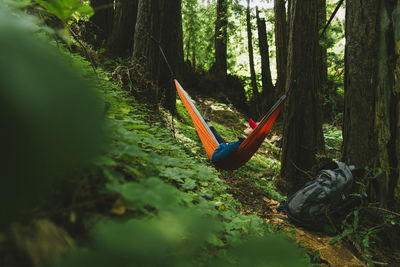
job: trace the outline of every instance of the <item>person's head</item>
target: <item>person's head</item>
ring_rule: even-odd
[[[255,122],[250,118],[249,123],[249,125],[244,131],[245,134],[248,135],[257,127],[259,123]]]
[[[244,130],[244,134],[247,135],[249,135],[253,130],[253,128],[249,126],[250,127],[248,127]]]

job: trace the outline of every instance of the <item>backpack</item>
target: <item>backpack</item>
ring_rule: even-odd
[[[287,215],[289,220],[295,224],[301,226],[314,230],[323,230],[326,225],[336,224],[342,221],[351,210],[358,205],[359,199],[349,196],[353,183],[353,177],[352,170],[356,170],[353,165],[349,166],[342,162],[337,162],[337,168],[333,169],[326,169],[319,171],[315,179],[309,182],[302,188],[285,201],[280,204],[277,208],[278,211],[283,211]]]

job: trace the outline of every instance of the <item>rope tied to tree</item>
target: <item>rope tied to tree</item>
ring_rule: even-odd
[[[171,89],[175,91],[173,87],[174,85],[174,79],[175,75],[170,64],[169,63],[167,58],[162,48],[161,43],[161,42],[148,32],[142,29],[137,29],[136,32],[141,33],[142,33],[155,43],[156,43],[165,62],[167,66],[170,73],[170,83]],[[174,112],[171,111],[171,131],[172,131],[175,138],[176,138],[175,128],[174,123]],[[175,94],[176,96],[176,91]]]

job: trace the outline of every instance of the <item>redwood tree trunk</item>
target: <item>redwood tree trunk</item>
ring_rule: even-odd
[[[110,40],[110,45],[111,51],[114,56],[128,57],[132,54],[134,38],[135,31],[136,19],[138,8],[138,0],[116,0],[115,2],[114,21],[113,28]]]
[[[175,72],[179,73],[180,68],[183,66],[183,49],[182,30],[181,7],[181,0],[139,0],[135,39],[134,41],[133,60],[144,67],[145,73],[158,84],[161,90],[161,94],[153,97],[163,104],[163,106],[173,113],[176,111],[176,91],[173,85],[172,79]],[[168,65],[160,51],[159,46],[161,47],[168,61]]]
[[[173,113],[176,111],[176,90],[173,83],[173,75],[170,71],[170,67],[173,72],[178,72],[184,62],[183,55],[182,25],[181,10],[181,0],[160,0],[160,43],[163,49],[169,65],[169,68],[167,64],[161,56],[160,58],[158,83],[162,93],[163,97],[161,102],[163,106]]]
[[[280,95],[283,94],[286,80],[287,52],[287,35],[288,37],[287,28],[286,15],[285,0],[274,0],[275,27],[275,37],[276,53],[277,75],[277,79],[275,87],[276,87],[276,95]]]
[[[227,26],[228,22],[227,17],[227,1],[223,0],[217,0],[216,22],[215,25],[215,60],[214,71],[215,71],[226,76],[227,72]]]
[[[385,207],[399,211],[400,197],[399,170],[400,146],[399,116],[400,88],[399,78],[400,74],[400,2],[391,0],[383,1],[364,1],[361,6],[360,1],[351,0],[347,2],[346,18],[345,91],[345,108],[343,134],[344,142],[342,159],[360,167],[368,167],[372,171],[379,167],[384,172],[375,186],[375,192],[383,192]]]
[[[372,166],[376,159],[377,151],[376,136],[374,120],[375,115],[377,64],[378,25],[377,23],[379,2],[374,0],[368,0],[362,3],[358,0],[348,0],[346,6],[346,37],[345,60],[345,76],[344,80],[345,94],[345,103],[343,133],[343,160],[359,166]]]
[[[282,153],[281,168],[281,179],[278,183],[278,187],[285,193],[293,193],[305,184],[305,182],[312,178],[310,171],[316,162],[316,154],[323,149],[322,136],[322,124],[320,116],[320,109],[318,56],[318,3],[314,1],[291,0],[290,34],[288,52],[288,69],[286,84],[286,90],[288,93],[288,98],[286,102],[285,119]]]
[[[265,113],[274,102],[274,87],[272,83],[269,58],[269,48],[266,29],[266,24],[265,19],[260,19],[258,9],[257,7],[256,11],[257,23],[260,54],[261,56],[261,62],[262,82],[262,86],[261,101],[262,105],[260,108],[261,113]]]
[[[319,55],[320,63],[319,61],[320,67],[319,66],[320,71],[320,81],[321,95],[324,96],[328,96],[329,94],[327,86],[327,47],[320,44],[318,48],[319,48],[320,57]],[[326,23],[326,0],[318,0],[318,17],[319,31],[320,31],[325,27]],[[320,41],[326,40],[325,39],[325,34],[321,37]],[[329,116],[330,118],[332,114],[325,114]],[[331,108],[328,110],[332,110]],[[325,110],[327,109],[322,109]]]
[[[158,73],[158,69],[160,53],[157,43],[158,40],[151,40],[150,35],[155,38],[159,38],[159,0],[139,0],[138,7],[137,20],[135,28],[133,54],[132,59],[138,64],[143,67],[144,72],[147,73],[147,77],[157,81]]]
[[[94,15],[89,20],[94,23],[98,28],[99,31],[96,40],[95,46],[99,47],[103,46],[104,42],[110,37],[112,30],[113,25],[114,7],[114,0],[90,0],[91,5],[94,10]]]
[[[254,108],[252,113],[255,113],[252,115],[258,116],[260,112],[259,111],[258,106],[259,96],[257,84],[255,71],[254,64],[253,50],[252,39],[251,18],[250,15],[250,0],[247,0],[247,8],[246,13],[247,29],[248,43],[249,61],[249,65],[251,77],[252,96],[252,107]]]

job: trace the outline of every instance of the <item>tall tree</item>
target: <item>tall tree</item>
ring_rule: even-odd
[[[114,22],[111,37],[109,41],[112,54],[115,56],[126,57],[132,55],[134,37],[137,13],[138,9],[138,0],[115,0]]]
[[[348,0],[346,7],[346,39],[345,62],[345,107],[343,131],[344,144],[343,149],[343,160],[361,167],[375,168],[380,167],[384,172],[379,181],[384,193],[386,206],[393,209],[399,210],[400,196],[399,171],[400,147],[399,117],[400,89],[399,75],[400,63],[399,59],[400,51],[400,3],[396,1],[363,1],[362,5],[359,1]]]
[[[134,43],[132,57],[133,60],[143,67],[144,72],[148,74],[148,78],[155,80],[157,80],[158,74],[159,56],[159,49],[157,44],[158,40],[153,38],[158,38],[159,34],[159,0],[139,0],[137,18],[135,28]]]
[[[287,52],[287,35],[288,37],[287,28],[286,15],[285,0],[274,0],[275,29],[276,60],[277,70],[276,92],[277,95],[281,95],[284,91],[286,79]]]
[[[319,49],[319,54],[320,54],[318,58],[320,61],[319,63],[320,67],[319,66],[320,72],[320,81],[321,95],[329,95],[327,83],[328,78],[327,73],[327,48],[324,44],[325,36],[327,35],[323,34],[325,35],[320,36]],[[318,0],[318,18],[319,30],[320,34],[321,32],[324,28],[326,24],[326,0]]]
[[[101,46],[105,43],[103,42],[108,39],[112,31],[113,24],[114,8],[114,0],[90,0],[91,5],[94,10],[94,15],[89,20],[97,26],[99,30],[95,46]]]
[[[172,112],[175,112],[176,92],[172,83],[172,72],[178,72],[183,64],[183,51],[182,30],[181,7],[181,0],[139,0],[135,39],[134,38],[133,60],[142,65],[149,78],[154,79],[161,89],[161,94],[154,97],[163,104],[162,105]],[[161,47],[168,62],[167,64],[158,47]]]
[[[288,50],[288,61],[286,85],[286,90],[288,93],[288,98],[286,102],[284,131],[282,151],[281,168],[281,179],[278,183],[279,188],[286,193],[292,193],[297,190],[311,177],[308,174],[316,162],[316,154],[323,149],[322,126],[320,107],[319,85],[318,52],[318,3],[314,1],[291,0],[290,34]]]
[[[253,114],[259,116],[258,104],[259,98],[259,94],[257,85],[255,69],[254,64],[253,48],[252,39],[252,28],[251,23],[250,4],[250,0],[247,0],[246,18],[248,43],[249,63],[250,72],[251,76],[251,83],[252,91],[253,95],[252,96],[253,108],[255,108],[255,114]]]
[[[159,64],[158,83],[164,98],[162,100],[162,105],[170,111],[170,112],[175,113],[176,109],[176,91],[172,81],[173,75],[170,71],[178,73],[184,62],[183,55],[182,23],[181,6],[181,0],[160,0],[160,44],[163,49],[169,64],[169,67],[163,59]]]
[[[379,5],[378,1],[369,0],[362,4],[360,1],[347,1],[346,12],[346,37],[345,60],[345,104],[343,134],[344,139],[343,154],[343,159],[359,166],[370,166],[376,160],[377,150],[375,125],[374,125],[377,77],[377,57],[378,25],[377,21],[379,12],[378,9]]]
[[[214,71],[222,74],[225,76],[227,72],[227,26],[228,22],[227,15],[228,6],[226,0],[217,0],[216,16],[215,31],[215,58]]]
[[[258,8],[256,8],[256,13],[258,33],[258,37],[261,60],[262,86],[261,99],[262,104],[261,109],[261,113],[265,112],[267,108],[271,106],[274,100],[274,87],[272,81],[270,68],[269,55],[269,48],[267,35],[266,28],[266,23],[264,18],[260,19],[259,14]]]

